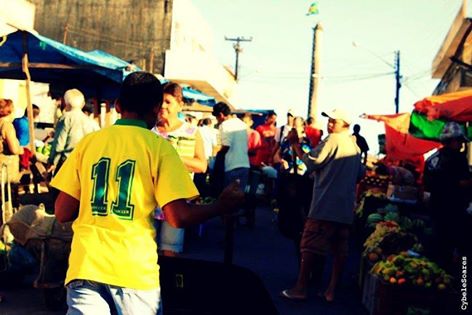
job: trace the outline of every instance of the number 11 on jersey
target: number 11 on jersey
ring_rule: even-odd
[[[112,201],[111,206],[111,213],[122,219],[129,220],[133,220],[134,206],[130,201],[134,175],[136,161],[132,160],[126,160],[117,166],[115,180],[115,182],[118,186],[118,194],[115,200]],[[91,178],[93,182],[93,188],[91,200],[92,215],[104,216],[108,216],[108,194],[111,159],[104,157],[92,166],[92,171]]]

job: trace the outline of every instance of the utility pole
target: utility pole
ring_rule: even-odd
[[[312,61],[311,66],[310,79],[309,94],[308,113],[308,117],[316,117],[318,102],[318,96],[319,74],[319,62],[321,34],[323,30],[321,23],[317,23],[313,28]]]
[[[240,44],[240,42],[251,42],[253,38],[251,37],[246,38],[241,36],[239,36],[235,38],[229,38],[225,36],[225,40],[227,41],[231,41],[236,42],[232,45],[235,51],[235,66],[234,70],[235,74],[235,78],[236,82],[238,80],[239,62],[239,55],[243,50]]]
[[[149,72],[154,73],[154,47],[151,47],[150,51],[149,62]]]
[[[395,79],[396,83],[395,88],[396,86],[395,103],[395,113],[398,114],[399,112],[399,100],[401,84],[400,63],[400,51],[396,50],[398,51],[395,51]]]
[[[65,44],[67,43],[68,32],[69,28],[69,23],[67,22],[64,27],[63,34],[63,39],[62,43]]]

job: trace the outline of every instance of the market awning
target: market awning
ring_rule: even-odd
[[[187,86],[184,86],[182,90],[183,90],[183,97],[191,102],[194,101],[200,104],[209,106],[213,107],[216,103],[216,101],[214,97],[205,94],[200,91]],[[211,112],[211,107],[210,110]]]
[[[136,66],[102,51],[97,50],[90,52],[86,52],[63,44],[33,32],[19,30],[13,33],[2,36],[0,40],[0,78],[25,80],[25,75],[22,69],[22,59],[26,53],[28,57],[28,66],[32,81],[58,84],[67,88],[74,87],[84,90],[90,89],[102,95],[106,93],[108,97],[117,97],[119,86],[126,75],[133,71],[139,70]]]
[[[468,138],[472,137],[472,126],[465,127],[465,122],[472,122],[472,90],[465,90],[463,91],[428,97],[415,103],[414,110],[411,115],[409,133],[419,138],[439,141],[439,137],[445,125],[448,121],[453,121],[464,124],[464,126],[467,130]]]
[[[449,121],[464,122],[472,121],[472,89],[457,92],[431,96],[419,101],[414,104],[415,111],[423,114],[430,120],[441,119]]]
[[[217,103],[215,98],[204,93],[199,90],[192,87],[186,84],[175,81],[171,81],[163,77],[159,77],[161,83],[164,84],[169,82],[173,82],[177,83],[182,86],[182,90],[183,96],[186,102],[193,105],[194,101],[202,105],[210,106],[210,108],[196,111],[210,111],[211,113],[211,108]]]
[[[413,160],[417,159],[427,152],[440,146],[437,142],[435,142],[417,138],[408,133],[410,122],[410,113],[400,113],[402,114],[386,115],[365,115],[364,118],[375,120],[377,121],[384,122],[386,134],[385,136],[386,140],[385,146],[386,154],[389,159],[398,161],[407,160]]]
[[[86,52],[63,44],[38,34],[32,31],[18,30],[17,31],[0,37],[0,78],[25,80],[27,93],[27,112],[29,121],[33,121],[30,85],[30,81],[41,82],[60,85],[63,89],[78,88],[88,96],[95,96],[99,98],[117,98],[121,83],[127,74],[138,69],[137,67],[109,54],[100,51]],[[30,149],[34,154],[34,129],[31,123],[29,127],[30,139]]]

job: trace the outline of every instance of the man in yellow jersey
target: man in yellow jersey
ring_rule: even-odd
[[[169,142],[148,130],[153,126],[162,103],[162,89],[159,81],[151,73],[135,72],[125,78],[116,107],[123,117],[112,126],[87,135],[76,147],[50,184],[61,191],[55,203],[55,213],[59,222],[73,221],[74,234],[66,279],[68,314],[109,314],[115,308],[118,314],[162,314],[155,234],[152,222],[152,214],[157,205],[161,206],[169,223],[177,228],[199,223],[213,216],[232,211],[242,202],[243,193],[235,182],[226,188],[214,204],[203,206],[190,205],[185,201],[199,195],[178,155]]]

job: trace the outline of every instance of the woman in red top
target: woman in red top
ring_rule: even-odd
[[[311,147],[313,148],[317,146],[320,141],[323,134],[323,131],[315,127],[315,121],[314,117],[309,117],[306,122],[307,122],[305,129],[305,133],[307,138],[310,140]]]

